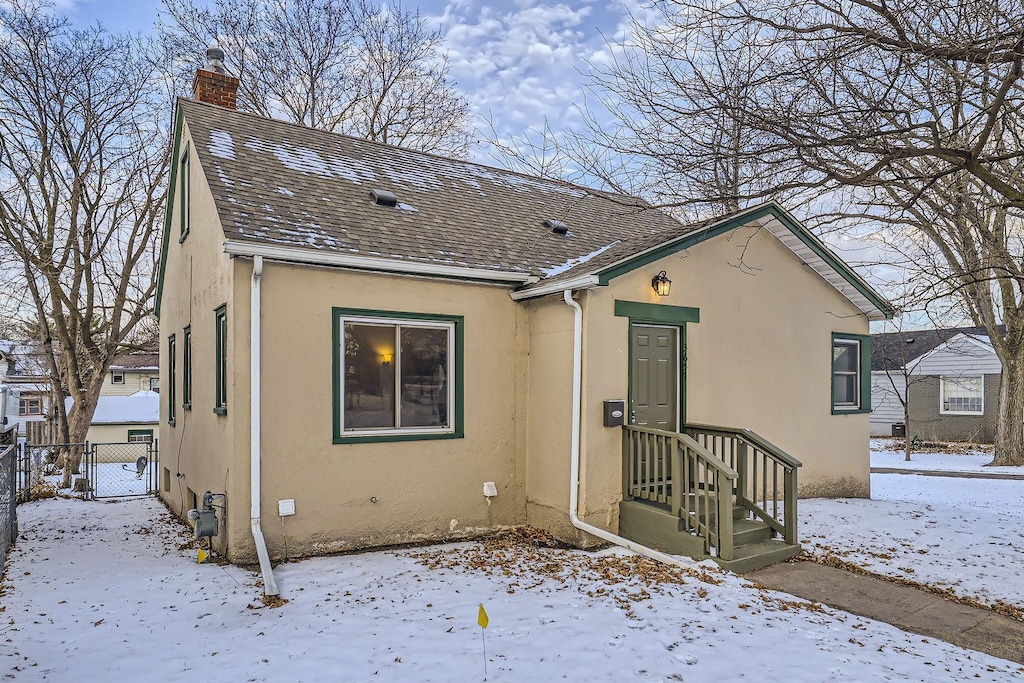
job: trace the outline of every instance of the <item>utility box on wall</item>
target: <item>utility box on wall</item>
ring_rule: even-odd
[[[624,425],[624,410],[625,400],[605,400],[603,403],[603,425],[606,427],[620,427]]]

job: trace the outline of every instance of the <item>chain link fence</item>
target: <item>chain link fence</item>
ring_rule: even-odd
[[[19,448],[14,444],[0,446],[0,571],[5,564],[7,551],[17,536],[17,524],[16,507],[17,503],[16,486],[17,452]]]
[[[86,482],[84,489],[86,499],[114,498],[151,495],[158,493],[159,480],[158,455],[157,442],[103,443],[92,444],[86,451],[83,471]]]

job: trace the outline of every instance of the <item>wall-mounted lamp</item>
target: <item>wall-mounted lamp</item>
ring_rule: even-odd
[[[666,271],[662,270],[652,279],[652,287],[658,296],[668,296],[671,288],[671,281],[667,277]]]

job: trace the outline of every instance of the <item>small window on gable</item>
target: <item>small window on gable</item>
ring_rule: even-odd
[[[183,241],[186,237],[190,228],[190,174],[189,147],[187,143],[180,158],[179,169],[179,175],[180,179],[178,188],[180,199],[179,207],[180,215],[180,236],[179,241]]]
[[[871,407],[869,371],[870,371],[870,337],[862,335],[843,334],[835,333],[832,339],[832,414],[870,412]]]
[[[980,375],[974,376],[940,376],[940,413],[947,414],[980,415],[984,413],[984,377]]]
[[[111,384],[125,384],[125,374],[123,370],[111,370]]]

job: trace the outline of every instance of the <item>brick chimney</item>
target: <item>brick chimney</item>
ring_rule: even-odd
[[[227,74],[224,64],[224,51],[217,47],[210,47],[207,51],[207,64],[196,72],[193,83],[194,100],[213,104],[232,109],[236,109],[237,90],[240,80]]]

